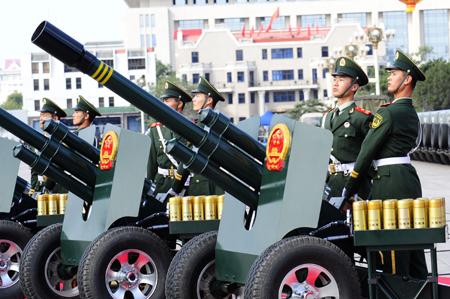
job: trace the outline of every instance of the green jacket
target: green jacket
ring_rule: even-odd
[[[412,99],[408,98],[400,98],[390,104],[384,105],[377,112],[374,117],[371,128],[366,138],[363,143],[355,165],[354,171],[351,175],[346,187],[350,194],[355,192],[360,179],[366,174],[373,160],[394,157],[406,157],[412,149],[416,147],[416,141],[420,124],[417,114],[412,104]],[[420,181],[414,167],[410,164],[397,164],[393,165],[379,166],[373,179],[372,194],[371,199],[392,199],[415,198],[422,196]]]
[[[351,163],[355,162],[361,147],[361,145],[369,130],[373,116],[370,112],[360,108],[353,102],[351,105],[343,109],[338,116],[332,119],[337,108],[328,112],[325,117],[323,127],[333,133],[333,140],[331,153],[340,163]],[[340,172],[328,175],[327,183],[330,188],[330,197],[342,196],[342,191],[347,181],[347,176]],[[358,195],[363,198],[367,198],[370,191],[370,184],[369,179],[367,176],[362,182],[358,191]]]

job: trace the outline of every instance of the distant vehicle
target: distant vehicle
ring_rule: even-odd
[[[312,112],[310,113],[306,113],[301,116],[299,120],[299,121],[303,123],[308,124],[319,127],[321,126],[321,122],[323,117],[323,113],[321,112]]]

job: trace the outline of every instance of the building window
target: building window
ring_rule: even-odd
[[[191,63],[198,63],[199,61],[199,53],[197,52],[191,52]]]
[[[129,58],[128,61],[128,70],[132,70],[145,69],[145,58]]]
[[[104,107],[104,97],[99,97],[99,107]]]
[[[187,74],[182,74],[182,80],[183,82],[187,82]]]
[[[268,81],[269,80],[268,71],[263,71],[263,81]]]
[[[173,5],[187,5],[188,1],[189,0],[173,0]]]
[[[70,109],[72,108],[72,100],[73,99],[69,98],[67,99],[66,100],[67,108]]]
[[[304,101],[304,92],[305,91],[301,90],[299,92],[299,97],[300,101]]]
[[[238,73],[237,71],[237,82],[244,82],[245,80],[244,72],[239,71]]]
[[[81,78],[79,77],[80,78],[76,78],[76,89],[81,89],[82,87]]]
[[[109,102],[109,107],[114,107],[114,97],[110,97],[108,98]]]
[[[251,92],[250,95],[251,104],[254,104],[256,100],[256,93],[255,92]]]
[[[64,71],[65,73],[72,72],[78,72],[78,70],[74,67],[69,66],[65,64],[64,65]]]
[[[303,80],[304,78],[303,69],[298,69],[298,80]]]
[[[230,122],[233,123],[234,123],[234,118],[232,117],[230,117]]]
[[[264,97],[264,99],[265,103],[269,103],[270,101],[270,97],[269,92],[265,92]]]
[[[236,50],[236,61],[243,61],[243,50]]]
[[[39,63],[35,62],[33,62],[32,65],[32,74],[38,74],[39,72]]]
[[[326,74],[329,72],[328,68],[323,68],[322,71],[322,78],[326,78]]]
[[[72,88],[72,84],[70,83],[72,83],[71,78],[66,78],[66,89],[71,89]]]
[[[101,61],[112,68],[114,68],[114,60],[112,59],[102,59]]]
[[[179,20],[177,28],[180,29],[203,29],[205,21],[203,20]]]
[[[314,68],[312,70],[312,78],[313,84],[316,84],[317,82],[318,77],[317,74],[317,70],[318,69]]]
[[[239,117],[239,121],[242,121],[246,119],[246,117]]]
[[[39,111],[40,109],[40,100],[34,100],[34,109],[35,111]]]
[[[50,88],[49,79],[44,79],[43,82],[44,86],[44,90],[49,90]]]
[[[396,49],[400,49],[407,52],[408,48],[408,30],[404,29],[408,27],[407,13],[403,11],[393,11],[389,12],[383,12],[383,22],[386,29],[395,30],[395,37],[386,41],[386,61],[392,61],[395,56]]]
[[[289,59],[293,58],[293,49],[291,48],[274,48],[276,49],[271,49],[271,58],[274,59]]]
[[[448,39],[449,32],[448,23],[449,25],[448,14],[448,9],[435,9],[433,10],[423,10],[423,30],[424,44],[432,48],[432,52],[426,57],[429,59],[435,59],[442,58],[448,61],[449,55],[449,37]],[[437,27],[440,30],[436,30]]]
[[[99,81],[98,84],[98,88],[103,88],[103,86]]]
[[[318,14],[316,15],[305,15],[301,16],[301,26],[302,28],[313,27],[325,27],[327,24],[326,14]]]
[[[197,84],[199,81],[199,75],[198,73],[194,73],[192,76],[192,82],[193,84]]]
[[[272,73],[272,79],[273,81],[290,80],[294,80],[294,71],[292,70],[273,70]]]
[[[275,91],[274,93],[273,91],[273,96],[274,102],[294,102],[295,100],[295,91]]]
[[[270,23],[271,23],[271,29],[277,30],[286,28],[287,20],[285,16],[280,16],[275,19],[271,22],[272,17],[270,16],[266,16],[268,17],[258,17],[257,20],[257,26],[263,25],[263,27],[267,29]],[[259,2],[268,2],[266,1],[262,1],[260,0]],[[249,1],[252,2],[257,2],[259,1]]]
[[[241,31],[248,20],[249,19],[243,18],[227,18],[223,19],[216,19],[216,27],[223,27],[228,29],[233,32]]]
[[[233,104],[233,93],[228,93],[227,96],[228,104]]]
[[[238,103],[240,104],[244,104],[245,102],[245,93],[239,93],[238,96]]]
[[[49,62],[43,62],[43,73],[47,73],[51,72],[49,70]]]
[[[267,49],[262,49],[262,58],[263,60],[267,60]]]
[[[367,27],[367,15],[364,11],[363,13],[344,13],[340,14],[340,17],[338,14],[338,17],[342,23],[359,23],[363,29],[364,28]]]
[[[254,78],[254,71],[249,71],[249,86],[251,86],[251,87],[255,85]]]
[[[133,81],[135,80],[135,75],[130,75],[130,80]]]
[[[366,49],[366,55],[373,55],[373,45],[371,44],[367,44],[365,45]]]
[[[227,72],[227,83],[232,83],[232,73],[231,72]]]
[[[312,99],[318,99],[318,90],[316,89],[311,89],[311,93]]]
[[[35,91],[39,90],[39,80],[37,79],[33,79],[33,90]]]
[[[204,76],[207,81],[210,81],[210,73],[205,73]]]
[[[328,57],[329,53],[328,48],[328,46],[325,46],[321,47],[321,53],[322,57]]]
[[[326,98],[328,97],[328,94],[327,89],[324,89],[323,92],[323,97]]]

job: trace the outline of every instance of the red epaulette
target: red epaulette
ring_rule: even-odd
[[[356,106],[355,109],[356,110],[362,113],[367,115],[371,115],[372,113],[369,111],[362,108],[358,106]]]
[[[156,123],[152,123],[150,126],[150,127],[154,127],[161,126],[161,123],[159,122],[154,122]]]
[[[386,107],[392,104],[390,103],[386,103],[380,106],[381,107]]]

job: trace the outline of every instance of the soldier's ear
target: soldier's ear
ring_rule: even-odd
[[[206,106],[210,106],[213,107],[214,105],[214,101],[212,97],[208,97],[207,99]]]

